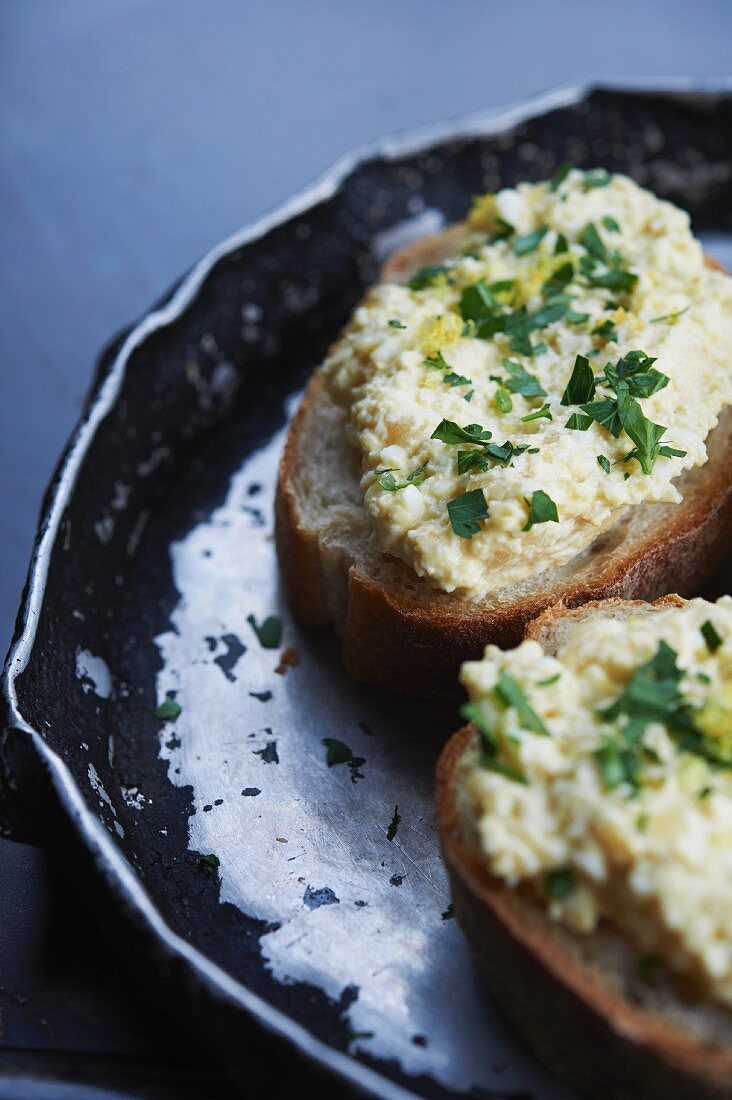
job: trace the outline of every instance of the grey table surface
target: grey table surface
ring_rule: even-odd
[[[212,244],[289,196],[345,152],[385,134],[524,98],[554,85],[605,75],[624,77],[721,77],[731,74],[732,4],[727,0],[617,0],[611,5],[578,0],[372,0],[367,4],[309,0],[0,0],[0,470],[0,644],[7,647],[28,561],[41,495],[78,414],[98,351],[114,333],[136,317]],[[78,935],[94,936],[93,921],[81,932],[69,918],[62,880],[44,853],[0,840],[1,893],[0,996],[6,1050],[0,1049],[0,1097],[18,1095],[10,1051],[31,1053],[52,1097],[66,1095],[55,1076],[54,1051],[75,1052],[93,1094],[176,1096],[182,1095],[175,1041],[161,1025],[152,1035],[156,1061],[151,1062],[150,1022],[120,1005],[118,975],[107,966],[68,967]],[[215,1066],[195,1064],[190,1095],[211,1095],[217,1081]],[[109,1061],[146,1067],[126,1079],[109,1074]]]

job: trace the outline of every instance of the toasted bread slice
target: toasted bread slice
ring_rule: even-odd
[[[578,937],[550,918],[533,897],[488,874],[457,808],[457,765],[476,735],[471,726],[455,733],[444,749],[437,767],[437,820],[442,849],[449,874],[456,916],[467,938],[481,975],[501,1009],[545,1064],[588,1096],[600,1100],[708,1100],[732,1097],[732,1013],[719,1005],[694,1001],[690,990],[671,975],[657,974],[651,984],[638,976],[638,953],[621,933],[606,925],[590,936]],[[590,603],[573,611],[559,604],[531,623],[525,636],[538,640],[549,653],[563,645],[577,621],[597,614],[621,617],[684,603],[676,596],[667,596],[651,604],[616,599]]]
[[[457,673],[462,662],[479,657],[489,641],[505,648],[519,643],[526,623],[560,600],[571,607],[610,596],[652,599],[669,590],[694,595],[713,572],[732,538],[732,408],[727,409],[708,439],[708,462],[683,474],[675,483],[685,499],[679,504],[645,504],[622,510],[614,524],[587,549],[564,564],[490,594],[478,602],[432,588],[405,563],[370,546],[371,527],[363,506],[360,459],[346,436],[348,411],[331,400],[320,372],[315,371],[290,429],[280,467],[276,506],[276,536],[283,586],[296,619],[305,628],[333,623],[342,636],[345,667],[354,679],[421,696],[457,696]],[[448,254],[462,230],[456,225],[440,236],[423,239],[394,255],[383,271],[383,280],[406,281],[415,270]]]

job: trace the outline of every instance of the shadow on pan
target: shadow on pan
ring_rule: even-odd
[[[172,635],[183,597],[169,548],[182,545],[198,525],[217,523],[238,473],[282,430],[288,404],[374,276],[385,253],[410,235],[461,217],[474,193],[551,175],[562,162],[623,171],[691,212],[695,230],[721,236],[732,232],[732,95],[728,89],[634,90],[608,87],[565,90],[525,105],[398,140],[345,162],[291,204],[212,251],[150,315],[104,353],[81,420],[45,497],[36,546],[4,679],[6,715],[2,751],[5,828],[20,838],[61,841],[113,942],[122,946],[139,987],[198,1020],[201,1032],[219,1042],[226,1066],[248,1088],[318,1083],[324,1094],[351,1089],[382,1096],[448,1096],[470,1089],[448,1075],[420,1070],[421,1061],[370,1051],[367,1036],[353,1034],[355,985],[335,991],[313,979],[281,980],[263,947],[278,921],[249,915],[220,896],[221,881],[206,852],[188,845],[206,808],[194,783],[174,774],[182,733],[154,716],[166,672],[159,640]],[[263,679],[257,639],[243,622],[236,633],[207,642],[223,688],[234,681],[249,707],[261,707],[261,729],[268,727],[266,696],[286,695],[290,709],[298,705],[296,677]],[[415,773],[424,787],[441,737],[455,725],[451,711],[353,688],[355,705],[407,731],[406,742],[424,732]],[[303,642],[316,675],[343,683],[333,640],[324,635]],[[496,1073],[475,1084],[472,1095],[530,1095],[541,1075],[508,1082]],[[253,531],[269,523],[267,485],[252,480],[240,487]],[[257,652],[259,663],[248,674],[242,651]],[[311,714],[318,702],[305,694],[300,706]],[[249,555],[248,535],[242,527],[242,560]]]

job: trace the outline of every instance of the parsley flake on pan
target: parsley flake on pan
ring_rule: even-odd
[[[182,707],[173,698],[167,698],[154,710],[154,716],[163,721],[175,721],[182,712]]]
[[[542,490],[535,490],[530,501],[526,498],[526,503],[529,509],[528,519],[522,530],[528,532],[534,525],[546,522],[558,522],[558,512],[555,502]]]
[[[489,515],[488,506],[482,489],[475,489],[467,492],[449,501],[447,505],[447,509],[453,532],[460,538],[470,539],[481,530],[480,521],[487,519]]]
[[[247,617],[247,621],[254,631],[260,643],[263,648],[272,649],[278,648],[280,644],[282,635],[282,623],[280,617],[272,615],[268,617],[258,624],[253,614],[251,614]]]

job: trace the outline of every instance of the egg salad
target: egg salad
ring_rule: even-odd
[[[673,481],[686,469],[706,462],[705,439],[732,398],[732,278],[708,268],[685,213],[621,175],[564,169],[552,180],[479,197],[448,257],[416,273],[406,284],[378,284],[359,308],[323,366],[331,398],[348,409],[351,438],[362,458],[364,498],[375,547],[405,561],[432,586],[474,599],[566,562],[590,545],[623,508],[645,502],[678,502],[682,498]]]
[[[578,622],[555,658],[530,639],[508,653],[489,645],[482,660],[463,664],[461,679],[471,699],[462,712],[477,728],[476,743],[460,763],[458,804],[490,871],[514,887],[524,883],[557,919],[578,933],[591,933],[603,917],[615,923],[638,949],[640,969],[662,963],[687,977],[702,994],[732,1006],[732,598],[724,597],[714,604],[698,598],[678,607],[657,608],[621,620],[598,614]]]

